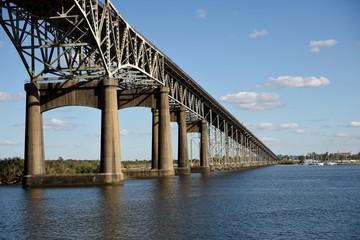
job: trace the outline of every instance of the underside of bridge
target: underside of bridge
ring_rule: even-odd
[[[86,183],[93,184],[121,184],[124,178],[121,166],[118,110],[130,107],[141,106],[150,108],[153,115],[152,168],[148,176],[172,176],[176,173],[181,174],[189,174],[191,170],[188,155],[187,132],[198,132],[200,136],[200,165],[192,171],[208,172],[212,169],[269,165],[277,161],[277,156],[198,84],[155,46],[128,24],[109,0],[103,2],[96,0],[59,0],[55,1],[41,0],[0,0],[0,23],[15,47],[31,79],[25,86],[27,96],[26,111],[25,155],[25,171],[24,186],[43,186],[55,184],[73,185]],[[100,173],[87,175],[62,177],[45,175],[42,117],[43,112],[65,106],[84,106],[96,108],[101,111],[101,159]],[[178,122],[178,167],[174,170],[171,146],[170,121]],[[131,177],[128,172],[125,177]]]

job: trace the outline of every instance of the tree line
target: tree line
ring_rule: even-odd
[[[73,160],[71,159],[65,160],[62,158],[60,156],[58,160],[45,160],[45,174],[63,174],[86,173],[92,173],[97,171],[99,164],[99,160]],[[23,175],[24,167],[24,160],[18,157],[0,159],[0,184],[14,184],[21,183]]]
[[[56,160],[45,160],[45,174],[73,174],[90,173],[94,173],[99,172],[99,168],[100,160],[76,160],[70,159],[64,160],[61,156]],[[11,158],[0,159],[0,184],[18,184],[22,182],[23,173],[24,169],[24,160],[19,157],[13,157]],[[127,169],[132,168],[151,168],[151,160],[136,160],[134,161],[122,161],[122,167]]]

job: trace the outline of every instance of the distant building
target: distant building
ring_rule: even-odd
[[[352,151],[341,151],[340,153],[340,150],[337,154],[340,156],[347,157],[352,156]]]

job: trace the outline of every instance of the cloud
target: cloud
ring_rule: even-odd
[[[0,47],[1,49],[4,45],[4,44],[0,39]]]
[[[349,127],[360,127],[360,121],[353,121],[349,123],[348,126]]]
[[[259,37],[263,37],[267,35],[268,35],[268,31],[264,29],[260,30],[259,31],[255,29],[252,33],[250,33],[249,37],[253,39],[255,39]]]
[[[319,53],[320,51],[320,47],[332,47],[336,45],[337,43],[337,41],[333,39],[328,39],[330,40],[322,40],[316,41],[314,40],[310,41],[309,46],[310,52],[315,53]]]
[[[299,127],[300,126],[296,123],[284,123],[286,124],[282,124],[281,123],[280,128],[285,129],[295,129]]]
[[[0,143],[0,145],[10,146],[11,145],[17,145],[17,143],[13,141],[7,140],[1,140]]]
[[[355,45],[360,46],[360,41],[358,42],[356,42]]]
[[[301,134],[302,134],[306,133],[305,129],[296,129],[296,133]]]
[[[274,130],[280,130],[293,129],[297,129],[299,128],[299,124],[297,123],[286,123],[278,125],[271,123],[260,123],[258,127],[255,126],[255,128],[263,130],[273,131]]]
[[[228,103],[232,104],[241,109],[250,110],[262,110],[269,109],[278,108],[283,106],[280,101],[279,102],[280,97],[278,94],[274,93],[266,93],[246,92],[238,92],[240,93],[230,94],[225,94],[227,95],[221,97],[220,100],[226,103]]]
[[[259,127],[260,129],[265,130],[275,130],[277,129],[276,125],[275,125],[271,123],[261,123]]]
[[[359,146],[360,142],[360,140],[359,136],[353,135],[347,133],[341,132],[338,133],[330,136],[326,140],[327,144],[331,144],[337,146],[337,147],[341,146],[343,147],[347,145],[348,146],[352,145],[353,146]]]
[[[64,130],[71,131],[69,130],[73,130],[77,127],[74,124],[67,122],[64,121],[59,119],[53,118],[45,121],[44,122],[44,129],[58,131]]]
[[[15,94],[13,93],[0,92],[0,103],[3,102],[7,102],[16,101],[24,98],[24,95],[20,93]]]
[[[201,19],[206,19],[208,15],[208,12],[207,11],[202,9],[198,9],[196,12],[197,17]]]
[[[124,129],[120,130],[120,135],[124,136],[128,136],[129,134],[128,130],[127,129]]]
[[[267,137],[263,137],[261,140],[265,142],[277,142],[281,140],[279,138]]]
[[[324,77],[317,78],[317,77],[312,76],[308,77],[294,76],[280,76],[276,78],[270,78],[270,80],[264,84],[262,85],[258,85],[258,87],[264,86],[267,87],[274,87],[272,86],[279,87],[297,88],[308,87],[317,87],[324,86],[330,84],[330,80]]]

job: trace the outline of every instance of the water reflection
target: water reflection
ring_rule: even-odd
[[[96,221],[100,229],[99,236],[104,239],[110,239],[114,236],[121,234],[128,235],[126,228],[123,228],[122,222],[127,222],[127,216],[124,210],[123,193],[123,186],[106,186],[99,189],[98,207],[97,211],[99,212],[99,219]]]
[[[163,178],[165,179],[160,179],[156,182],[153,193],[154,201],[153,203],[155,212],[154,215],[154,228],[157,229],[156,234],[156,238],[162,238],[167,237],[161,234],[165,233],[172,233],[176,231],[175,219],[178,209],[176,208],[176,204],[178,200],[176,194],[177,190],[175,185],[174,187],[175,178]]]
[[[47,231],[46,226],[47,226],[44,217],[46,216],[45,212],[46,206],[44,198],[44,189],[28,189],[23,193],[27,196],[25,198],[26,200],[25,209],[23,217],[24,228],[27,229],[26,238],[31,239],[40,239],[43,233]]]

